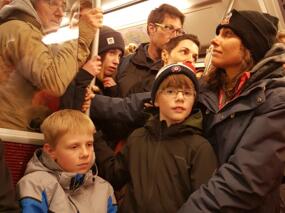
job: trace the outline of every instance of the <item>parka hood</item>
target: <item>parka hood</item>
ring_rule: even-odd
[[[282,65],[285,63],[285,44],[281,43],[275,43],[272,47],[266,54],[264,58],[257,64],[256,64],[250,72],[251,73],[251,77],[250,78],[246,84],[245,88],[249,87],[255,83],[262,79],[276,78],[285,76],[284,75],[284,69]],[[271,71],[274,70],[273,72]]]
[[[250,77],[247,81],[242,91],[242,95],[246,95],[253,90],[258,87],[264,87],[264,81],[266,78],[267,85],[269,81],[270,82],[274,82],[274,79],[284,77],[285,72],[284,69],[283,64],[285,64],[285,44],[281,43],[275,43],[270,50],[266,53],[265,57],[250,70]],[[219,112],[218,103],[218,99],[216,91],[212,90],[208,87],[207,83],[200,79],[201,85],[201,92],[199,98],[199,102],[206,106],[208,110],[215,112]]]
[[[19,12],[20,11],[36,19],[37,22],[41,24],[41,22],[33,5],[31,1],[32,0],[14,0],[9,4],[4,6],[0,11],[0,20],[2,21],[7,18],[11,16],[15,16],[18,14],[15,12]]]
[[[25,175],[36,171],[54,172],[63,172],[63,171],[58,164],[56,164],[54,160],[53,160],[41,149],[37,149],[34,153],[33,157],[31,159],[28,163],[26,168]]]
[[[202,131],[202,120],[203,122],[201,110],[197,109],[193,109],[193,111],[189,117],[182,123],[177,124],[167,127],[167,125],[165,121],[160,121],[159,119],[159,115],[156,115],[150,118],[146,124],[145,127],[147,129],[154,135],[159,138],[170,137],[174,136],[175,138],[179,133],[181,134],[185,133],[189,134],[197,134],[201,135]]]
[[[68,172],[63,171],[63,169],[41,149],[37,149],[34,153],[33,157],[31,159],[28,163],[26,168],[25,175],[35,172],[39,172],[39,171],[51,173],[57,177],[58,181],[63,188],[69,190],[75,190],[87,181],[92,181],[97,175],[97,169],[96,167],[96,172],[91,171],[91,170],[85,174],[80,174]],[[95,161],[95,156],[94,158],[94,163]]]

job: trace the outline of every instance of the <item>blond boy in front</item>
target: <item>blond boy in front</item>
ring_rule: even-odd
[[[44,144],[42,149],[36,150],[33,157],[29,162],[26,169],[24,177],[18,182],[17,189],[21,207],[23,212],[31,213],[38,212],[51,212],[86,213],[117,212],[117,207],[113,192],[113,188],[108,182],[97,176],[97,169],[95,165],[95,156],[93,148],[93,135],[96,131],[93,123],[87,115],[75,110],[62,110],[54,113],[44,120],[41,129],[44,135]]]

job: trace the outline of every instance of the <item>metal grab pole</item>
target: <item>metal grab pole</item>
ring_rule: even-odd
[[[98,55],[99,41],[99,29],[97,29],[95,34],[92,47],[92,51],[91,55],[92,57]],[[92,0],[92,8],[101,7],[101,0]]]
[[[93,44],[92,42],[91,58],[93,58],[93,57],[98,55],[99,41],[99,29],[97,29],[95,34],[94,37]],[[101,7],[101,0],[92,0],[92,8]],[[91,82],[90,84],[90,88],[91,87],[95,85],[96,77],[94,77]],[[91,104],[90,106],[86,112],[87,115],[90,116],[90,110]]]

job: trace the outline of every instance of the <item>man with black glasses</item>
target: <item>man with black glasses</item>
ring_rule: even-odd
[[[122,98],[130,94],[140,92],[150,91],[154,78],[158,71],[162,66],[161,57],[161,53],[163,45],[167,43],[171,38],[184,34],[184,32],[182,28],[184,21],[185,16],[176,8],[170,5],[166,4],[162,4],[161,6],[152,10],[148,17],[147,24],[147,31],[150,40],[149,43],[143,43],[140,45],[135,53],[126,57],[121,64],[118,70],[117,80],[119,87],[119,94]]]

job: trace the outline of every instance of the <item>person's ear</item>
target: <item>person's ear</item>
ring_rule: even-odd
[[[167,50],[163,49],[161,53],[161,58],[164,63],[164,65],[167,65],[168,64],[169,54]]]
[[[154,23],[149,23],[147,27],[148,36],[149,35],[150,35],[155,32],[156,32],[156,27]]]
[[[156,94],[155,101],[154,100],[154,105],[155,107],[159,107],[159,103],[157,102],[158,98],[158,94]]]
[[[53,147],[49,144],[48,143],[44,143],[43,147],[43,151],[49,155],[53,160],[56,160],[55,151],[54,147]]]

